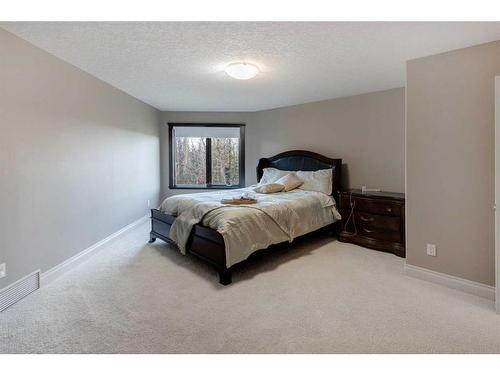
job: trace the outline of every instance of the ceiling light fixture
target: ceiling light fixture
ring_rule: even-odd
[[[252,64],[240,62],[235,62],[237,63],[232,63],[226,66],[225,71],[230,77],[241,80],[247,80],[252,78],[256,76],[259,72],[258,67]]]

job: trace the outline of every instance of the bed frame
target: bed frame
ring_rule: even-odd
[[[305,171],[313,171],[333,168],[332,188],[332,195],[338,203],[338,192],[341,186],[341,171],[342,159],[332,159],[313,152],[300,150],[294,150],[281,153],[269,158],[261,158],[257,166],[257,182],[262,178],[264,168],[272,167],[283,170],[294,171],[302,170]],[[232,267],[228,268],[226,266],[225,246],[223,238],[216,230],[197,224],[193,228],[187,243],[186,252],[192,254],[213,266],[217,271],[219,275],[219,282],[223,285],[229,285],[232,281]],[[175,246],[175,244],[169,237],[170,228],[175,220],[174,216],[168,215],[156,209],[151,209],[151,222],[152,226],[149,243],[153,243],[158,238]],[[331,228],[337,236],[340,228],[338,222],[326,226]],[[272,245],[268,249],[275,247],[277,245]]]

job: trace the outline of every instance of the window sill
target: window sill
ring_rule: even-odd
[[[174,185],[175,186],[170,185],[169,188],[171,190],[231,190],[243,188],[243,186],[235,185],[231,186],[221,185],[195,185],[197,186],[190,185],[186,185],[182,186]]]

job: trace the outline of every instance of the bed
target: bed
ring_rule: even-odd
[[[223,286],[232,283],[232,269],[234,265],[242,262],[253,254],[262,250],[271,250],[280,243],[285,243],[312,233],[330,229],[336,236],[339,232],[340,222],[335,214],[335,202],[338,202],[338,192],[340,188],[342,159],[332,159],[310,151],[294,150],[281,153],[272,157],[260,159],[257,168],[257,181],[261,181],[265,168],[274,168],[284,171],[315,171],[332,168],[332,196],[321,193],[305,192],[298,189],[285,193],[259,195],[259,207],[244,206],[240,207],[220,207],[219,199],[235,192],[245,191],[252,188],[193,194],[171,197],[164,201],[159,209],[151,209],[151,221],[150,244],[158,238],[179,248],[182,253],[193,255],[214,266],[219,275],[219,281]],[[249,221],[253,224],[251,234],[245,233],[242,223]],[[232,230],[239,236],[241,244],[234,241],[234,237],[228,236]],[[291,203],[294,208],[288,211],[282,208]],[[308,217],[307,225],[301,225],[301,219]],[[274,216],[272,208],[280,208]],[[332,217],[328,216],[332,204]],[[280,228],[284,238],[279,237]],[[278,219],[283,218],[283,225]]]

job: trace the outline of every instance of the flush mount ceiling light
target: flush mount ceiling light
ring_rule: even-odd
[[[259,72],[259,70],[257,66],[248,63],[236,62],[237,63],[232,63],[226,66],[225,71],[230,77],[241,80],[247,80],[252,78],[256,76]]]

